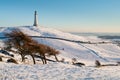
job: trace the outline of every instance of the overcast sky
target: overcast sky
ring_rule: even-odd
[[[39,25],[41,26],[54,28],[59,29],[63,31],[72,32],[120,32],[120,0],[0,0],[0,26],[16,26],[29,25],[33,25],[34,13],[35,9],[36,10],[38,11],[39,21]]]

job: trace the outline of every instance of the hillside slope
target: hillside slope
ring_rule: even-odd
[[[15,58],[19,63],[20,64],[6,63],[6,62],[8,58],[10,58],[9,54],[0,53],[0,56],[4,56],[3,60],[4,61],[0,62],[0,80],[120,80],[120,66],[107,66],[101,67],[99,68],[95,67],[95,60],[99,60],[102,64],[107,64],[111,63],[116,64],[116,62],[120,61],[120,47],[115,44],[110,43],[104,44],[87,44],[71,42],[57,39],[41,38],[36,37],[38,38],[33,37],[33,39],[37,40],[39,42],[50,46],[60,51],[61,54],[57,56],[60,61],[63,57],[65,60],[65,62],[64,63],[58,62],[48,62],[48,64],[43,65],[39,59],[37,58],[36,57],[37,64],[33,65],[32,61],[31,60],[33,59],[27,59],[26,62],[20,62],[21,58],[18,54],[14,54]],[[36,28],[38,27],[32,26],[22,26],[20,27],[5,27],[0,29],[0,36],[3,37],[4,37],[4,33],[8,33],[17,28],[19,29],[26,34],[30,36],[37,36],[50,37],[61,38],[70,40],[81,41],[100,42],[104,41],[106,42],[109,40],[105,40],[95,37],[97,36],[89,36],[91,37],[83,36],[78,36],[68,33],[63,32],[53,29],[42,27]],[[71,60],[72,58],[76,58],[78,62],[82,62],[85,63],[86,66],[80,67],[73,65],[71,65]],[[5,39],[0,39],[0,47],[3,47],[4,45],[2,41]],[[27,58],[32,58],[28,56],[27,56]],[[55,59],[51,57],[50,59]],[[11,51],[10,54],[13,54]]]
[[[77,60],[85,63],[89,65],[90,64],[94,64],[95,59],[96,60],[99,60],[103,62],[108,62],[113,61],[113,62],[117,60],[119,61],[120,53],[119,55],[120,51],[120,48],[114,44],[111,43],[107,44],[87,44],[77,43],[61,40],[56,39],[40,38],[33,38],[36,40],[41,43],[48,45],[60,51],[61,54],[59,55],[59,59],[65,58],[67,62],[68,60],[69,62],[72,58],[76,58]],[[21,27],[10,27],[2,28],[0,32],[0,36],[4,36],[4,33],[8,33],[12,30],[16,28],[20,29],[21,31],[30,36],[40,36],[49,37],[62,38],[66,39],[79,41],[83,41],[98,42],[105,41],[105,40],[98,38],[94,36],[90,37],[79,36],[68,33],[62,32],[54,29],[42,27],[28,26],[23,26]]]
[[[114,66],[110,67],[112,66],[98,68],[92,67],[77,67],[69,64],[57,63],[52,63],[43,65],[39,64],[33,65],[24,65],[18,64],[20,65],[5,63],[1,63],[0,61],[0,80],[120,80],[120,67],[118,66]]]

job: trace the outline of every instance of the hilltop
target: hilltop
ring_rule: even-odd
[[[114,73],[108,73],[113,71],[111,67],[107,67],[110,69],[104,68],[101,71],[98,69],[89,66],[95,66],[95,60],[99,60],[102,64],[110,63],[114,63],[114,64],[119,61],[120,61],[120,47],[115,44],[111,43],[99,44],[88,44],[72,42],[67,41],[63,40],[56,39],[44,38],[32,37],[32,38],[40,43],[45,44],[54,48],[61,52],[60,53],[60,55],[58,55],[58,59],[60,60],[64,58],[65,59],[65,63],[57,63],[49,62],[48,64],[44,65],[40,64],[42,63],[35,64],[37,65],[32,65],[32,63],[28,62],[28,64],[21,63],[17,65],[15,64],[10,64],[1,62],[0,64],[2,65],[0,68],[0,69],[2,73],[0,73],[3,77],[3,73],[5,73],[4,78],[6,75],[8,79],[14,78],[17,79],[26,79],[30,80],[30,78],[38,80],[40,79],[41,80],[47,79],[48,80],[57,80],[57,78],[59,78],[58,80],[73,80],[92,79],[97,79],[97,77],[99,77],[98,80],[103,79],[107,79],[107,80],[111,78],[111,80],[114,79],[120,79],[119,74],[120,73],[116,71],[120,71],[119,67],[113,67],[116,68],[113,72]],[[93,36],[88,37],[86,36],[79,36],[64,32],[54,29],[44,27],[26,26],[22,26],[20,27],[4,27],[0,29],[0,36],[3,37],[4,37],[4,33],[8,33],[17,28],[19,29],[26,34],[30,36],[37,36],[50,37],[59,38],[76,41],[87,42],[97,43],[102,42],[110,42],[110,41]],[[79,67],[71,65],[71,62],[72,58],[76,58],[78,62],[86,63],[84,64],[88,67],[85,67],[79,68]],[[1,47],[5,45],[2,42],[3,39],[1,39],[0,44],[1,42]],[[110,78],[105,76],[108,75],[112,75]],[[11,77],[14,71],[15,73],[13,77]],[[16,55],[16,56],[19,60],[21,58]],[[28,76],[27,76],[29,69],[30,71],[30,72]],[[23,72],[25,73],[21,73],[23,69],[25,69]],[[10,72],[11,76],[7,76]],[[117,72],[116,76],[112,74],[116,73]],[[43,78],[41,78],[37,75],[39,75]],[[1,53],[0,53],[1,55],[5,55]],[[54,72],[52,75],[51,72]],[[39,71],[36,70],[40,70],[40,74]],[[65,76],[63,75],[68,74]],[[103,73],[106,72],[106,74]],[[61,77],[58,77],[59,75]],[[11,72],[8,71],[10,70]],[[1,76],[0,78],[2,79]],[[50,59],[52,59],[51,57]],[[45,69],[45,73],[44,71]],[[63,69],[63,73],[62,71]],[[48,71],[48,75],[47,73]],[[83,76],[82,74],[83,72]],[[42,68],[39,68],[40,67]],[[8,72],[5,72],[6,71]],[[100,74],[99,72],[100,71]],[[26,75],[23,75],[24,74]],[[99,74],[101,75],[98,75]]]

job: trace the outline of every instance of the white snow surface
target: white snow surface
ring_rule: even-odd
[[[103,67],[99,68],[91,67],[77,67],[72,65],[60,63],[53,63],[42,65],[43,64],[29,65],[21,64],[23,65],[17,65],[10,63],[0,63],[1,67],[0,65],[0,79],[3,80],[119,80],[120,78],[120,67]]]
[[[61,40],[44,38],[32,38],[34,39],[41,43],[45,44],[54,48],[60,51],[60,55],[59,53],[58,58],[60,61],[63,57],[65,59],[65,63],[49,62],[47,62],[49,63],[44,65],[39,62],[38,61],[36,65],[33,65],[32,61],[28,61],[27,63],[21,63],[20,61],[21,59],[19,55],[15,55],[15,60],[17,57],[17,62],[18,60],[19,64],[5,63],[8,57],[10,56],[0,53],[0,56],[4,56],[7,57],[3,59],[3,62],[0,62],[0,80],[120,80],[120,66],[109,66],[98,68],[94,67],[95,65],[95,60],[99,60],[102,64],[116,64],[116,62],[120,62],[120,47],[115,44],[110,43],[104,44],[88,44],[78,43]],[[30,36],[36,36],[51,37],[60,38],[77,41],[85,41],[83,42],[89,41],[94,43],[95,42],[101,42],[105,41],[106,42],[111,42],[108,40],[106,40],[98,38],[95,36],[89,36],[91,37],[83,36],[79,36],[68,33],[62,32],[55,29],[48,28],[44,27],[26,26],[23,26],[19,27],[5,27],[0,29],[0,35],[1,37],[4,36],[4,33],[8,33],[12,30],[16,28],[20,29],[21,31]],[[86,63],[84,64],[87,66],[81,67],[71,65],[71,60],[72,58],[76,58],[78,62]],[[0,40],[0,47],[4,46],[4,44],[2,42],[2,40]],[[50,59],[56,60],[52,57]]]

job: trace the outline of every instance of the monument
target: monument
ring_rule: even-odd
[[[35,11],[34,16],[34,22],[33,26],[38,26],[38,18],[37,11]]]

